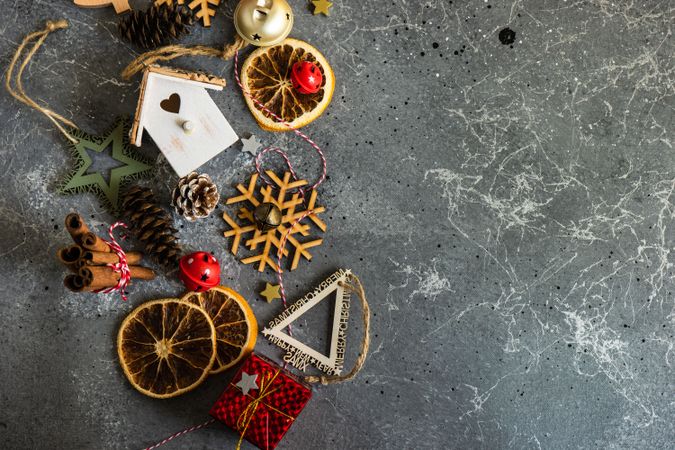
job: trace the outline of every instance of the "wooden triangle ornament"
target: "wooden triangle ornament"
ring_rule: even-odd
[[[350,301],[350,292],[344,289],[343,285],[351,274],[350,270],[340,269],[299,300],[292,304],[277,317],[271,321],[262,332],[272,343],[287,351],[284,360],[303,372],[309,364],[330,375],[340,375],[344,362],[344,357],[346,345],[346,333],[348,325]],[[327,297],[334,292],[336,293],[330,349],[328,356],[306,345],[283,331],[286,327]]]

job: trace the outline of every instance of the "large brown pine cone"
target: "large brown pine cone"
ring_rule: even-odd
[[[181,249],[177,242],[177,231],[172,225],[173,221],[169,213],[160,208],[151,189],[139,186],[132,186],[126,193],[123,199],[122,206],[123,214],[127,221],[131,231],[145,246],[145,252],[156,262],[170,269],[177,268],[181,255]]]
[[[196,172],[193,172],[180,179],[177,186],[174,190],[172,196],[172,203],[177,213],[183,216],[190,221],[194,221],[199,218],[207,217],[216,207],[220,197],[217,187],[207,174],[199,174]]]
[[[122,37],[140,47],[145,48],[154,48],[178,39],[182,36],[189,33],[189,27],[194,21],[193,11],[184,5],[165,4],[153,5],[145,11],[133,11],[119,20],[118,27]]]

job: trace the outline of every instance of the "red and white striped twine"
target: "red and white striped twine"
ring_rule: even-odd
[[[211,419],[203,423],[189,428],[188,428],[176,433],[169,436],[163,440],[149,447],[145,448],[145,450],[153,450],[169,442],[174,439],[194,431],[198,430],[211,424],[216,421],[215,419]]]
[[[288,238],[292,233],[294,228],[303,220],[314,213],[314,210],[307,210],[291,224],[289,228],[285,232],[280,241],[277,254],[277,268],[276,272],[278,281],[280,288],[280,292],[283,304],[285,309],[287,306],[287,302],[285,290],[282,277],[281,260],[283,255],[283,251],[285,247]],[[289,334],[291,334],[291,330],[289,324]]]
[[[119,263],[111,263],[107,265],[120,274],[120,278],[116,286],[112,287],[93,291],[97,293],[111,293],[119,290],[123,301],[127,301],[125,290],[131,278],[130,270],[127,261],[126,254],[122,248],[117,242],[113,234],[114,229],[118,227],[127,228],[127,225],[118,221],[110,226],[108,232],[111,240],[104,240],[108,245],[117,255],[119,259]]]
[[[238,64],[238,52],[235,52],[234,59],[234,72],[236,81],[245,96],[252,100],[256,105],[275,119],[279,123],[283,124],[310,145],[317,153],[321,160],[321,174],[318,180],[308,188],[299,190],[302,194],[306,190],[311,190],[316,188],[324,182],[327,174],[327,165],[325,156],[321,148],[308,136],[301,131],[292,127],[291,125],[267,107],[250,93],[243,85],[240,79]],[[262,179],[267,185],[272,185],[265,175],[261,168],[261,160],[264,155],[271,151],[276,153],[283,157],[294,179],[298,179],[286,153],[276,147],[265,147],[256,157],[256,168]]]

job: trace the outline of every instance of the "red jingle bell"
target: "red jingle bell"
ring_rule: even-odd
[[[314,94],[320,90],[323,80],[323,76],[318,66],[310,61],[298,61],[293,66],[291,73],[291,81],[295,89],[302,94]]]
[[[202,251],[183,256],[180,260],[179,265],[180,272],[179,277],[188,290],[196,292],[205,291],[220,284],[220,266],[216,258],[209,253]]]

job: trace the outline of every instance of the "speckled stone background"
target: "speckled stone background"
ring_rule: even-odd
[[[338,267],[350,267],[364,280],[373,310],[371,354],[362,373],[352,383],[315,389],[314,397],[280,445],[281,449],[592,448],[672,448],[675,441],[673,263],[675,198],[673,2],[652,0],[376,1],[336,0],[330,17],[312,16],[309,1],[291,0],[297,17],[292,35],[320,47],[333,66],[338,80],[333,102],[322,118],[305,129],[326,149],[330,178],[320,189],[329,231],[314,260],[286,277],[291,298],[301,296]],[[81,211],[102,231],[112,219],[91,195],[63,196],[55,194],[72,161],[60,135],[46,119],[3,93],[0,97],[0,161],[4,181],[0,199],[0,355],[0,441],[6,449],[140,448],[203,420],[233,372],[213,377],[192,393],[167,401],[150,400],[132,389],[119,369],[113,341],[120,321],[134,306],[154,298],[180,295],[182,286],[171,276],[132,286],[127,304],[114,295],[73,295],[62,288],[63,269],[53,260],[56,249],[70,241],[61,223],[69,210]],[[116,116],[133,114],[140,80],[122,81],[118,73],[138,52],[119,38],[113,9],[79,9],[66,0],[4,1],[0,34],[0,60],[5,67],[22,37],[50,18],[67,17],[72,28],[51,35],[26,72],[26,91],[92,133],[103,133]],[[238,263],[226,250],[221,204],[217,214],[195,225],[176,219],[187,249],[209,249],[223,261],[224,281],[249,299],[261,325],[280,311],[279,304],[267,305],[256,293],[275,278]],[[230,80],[229,87],[211,94],[239,135],[254,132],[264,143],[286,148],[303,176],[316,178],[319,165],[311,151],[292,135],[266,133],[257,128],[233,82],[231,62],[189,58],[174,65],[207,70]],[[204,166],[227,197],[253,170],[252,159],[236,145]],[[219,424],[172,442],[167,448],[234,448],[237,434]],[[220,6],[212,30],[197,29],[186,41],[218,45],[231,41],[234,0]],[[297,334],[309,342],[326,342],[325,309],[302,321]],[[160,157],[154,184],[165,201],[176,179]],[[361,334],[355,302],[346,364],[351,363]],[[278,359],[280,352],[260,338],[257,349]],[[142,151],[155,159],[158,151],[149,140]]]

